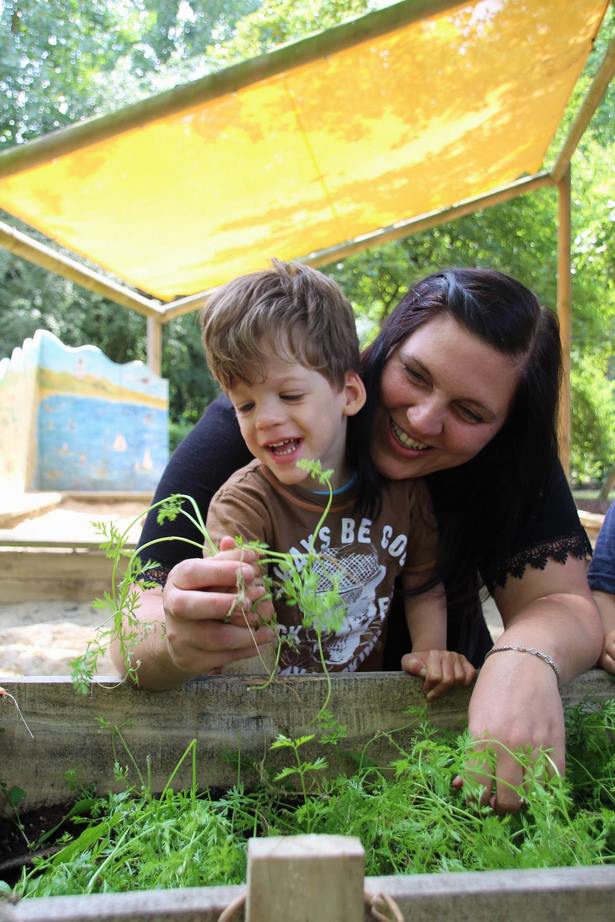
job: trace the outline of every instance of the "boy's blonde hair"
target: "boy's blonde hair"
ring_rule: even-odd
[[[201,315],[203,344],[208,365],[212,373],[224,390],[229,390],[237,380],[252,384],[262,379],[265,355],[271,352],[319,372],[334,386],[342,389],[347,371],[360,371],[359,345],[352,308],[335,281],[318,271],[298,263],[286,263],[273,259],[272,268],[239,277],[213,291]]]

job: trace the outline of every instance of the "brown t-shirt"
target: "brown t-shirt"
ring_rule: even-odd
[[[381,512],[373,519],[358,515],[354,509],[356,497],[351,489],[335,497],[332,507],[314,542],[314,549],[320,555],[315,567],[318,577],[317,592],[331,590],[331,574],[335,577],[345,611],[342,628],[336,632],[322,631],[322,646],[328,671],[351,671],[382,668],[382,654],[386,622],[395,579],[400,573],[421,574],[427,579],[434,573],[437,550],[437,532],[427,487],[422,480],[383,482]],[[207,529],[216,543],[225,535],[264,542],[271,550],[290,551],[300,562],[306,553],[313,530],[317,525],[326,502],[326,496],[303,488],[284,486],[256,459],[232,475],[212,499],[207,518]],[[280,634],[285,638],[280,659],[280,673],[289,674],[322,671],[316,630],[303,625],[300,611],[277,598],[275,605]],[[280,581],[285,575],[274,564],[268,574]]]

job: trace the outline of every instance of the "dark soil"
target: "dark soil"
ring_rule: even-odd
[[[48,856],[59,849],[51,843],[65,831],[74,832],[80,828],[71,821],[62,822],[70,809],[71,803],[38,808],[20,815],[21,830],[15,820],[8,817],[0,817],[0,879],[12,886],[16,883],[23,867],[29,867],[33,858],[37,856]],[[41,836],[55,826],[59,826],[54,836],[47,840],[39,847],[37,843]]]

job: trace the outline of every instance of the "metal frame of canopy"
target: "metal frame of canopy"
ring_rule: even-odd
[[[151,119],[233,91],[267,77],[416,21],[461,5],[459,0],[405,0],[399,3],[211,75],[108,115],[88,120],[0,154],[0,177],[130,128],[135,128]],[[299,260],[315,266],[323,265],[384,242],[408,236],[545,186],[555,186],[558,192],[558,271],[557,304],[564,360],[564,372],[560,416],[560,447],[563,465],[567,468],[570,448],[570,357],[571,335],[570,198],[570,163],[580,139],[615,73],[615,39],[610,45],[550,171],[540,172],[489,192],[369,233],[329,248],[303,255]],[[88,267],[0,221],[0,245],[17,255],[73,281],[147,317],[147,345],[148,365],[155,373],[160,373],[162,350],[162,326],[172,319],[200,308],[207,298],[207,291],[163,303],[154,298],[149,298],[95,270]]]

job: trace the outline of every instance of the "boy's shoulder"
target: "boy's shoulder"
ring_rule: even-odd
[[[225,482],[219,489],[215,495],[216,496],[228,490],[239,490],[255,488],[262,489],[268,482],[264,476],[262,470],[263,466],[261,462],[254,458],[251,462],[235,471]]]

